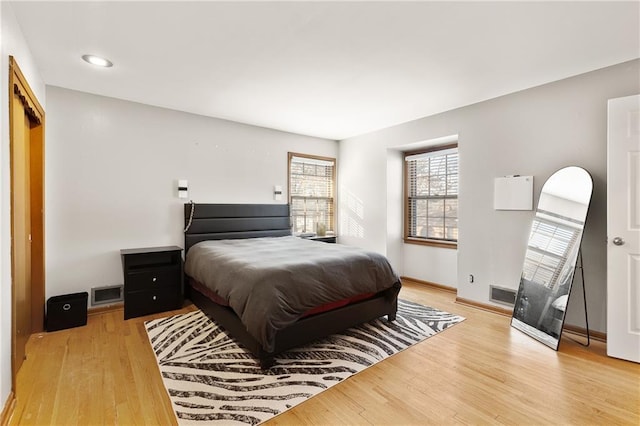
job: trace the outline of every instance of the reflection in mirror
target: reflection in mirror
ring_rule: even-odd
[[[568,300],[580,247],[584,226],[593,188],[592,179],[588,172],[581,168],[572,166],[561,169],[552,175],[543,186],[532,225],[512,319],[511,325],[545,344],[557,350],[563,326]]]

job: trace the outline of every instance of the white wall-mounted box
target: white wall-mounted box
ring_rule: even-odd
[[[507,176],[495,178],[494,187],[494,210],[533,210],[533,176]]]

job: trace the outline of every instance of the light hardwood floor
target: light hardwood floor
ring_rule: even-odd
[[[268,422],[272,425],[320,424],[325,425],[362,424],[561,424],[640,425],[640,365],[607,357],[605,345],[596,341],[588,349],[566,338],[562,340],[559,352],[555,352],[509,326],[509,317],[457,304],[453,293],[406,281],[400,297],[464,316],[465,321],[354,376]],[[176,423],[144,330],[143,321],[195,309],[191,304],[178,311],[124,321],[122,310],[89,316],[88,326],[32,336],[27,347],[28,356],[18,376],[16,406],[10,425],[74,425],[131,424],[168,425]]]

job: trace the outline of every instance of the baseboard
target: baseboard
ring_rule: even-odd
[[[587,339],[587,332],[586,328],[581,327],[568,324],[564,324],[563,328],[563,332],[567,332]],[[589,330],[589,335],[591,339],[606,343],[607,339],[606,333],[592,330]]]
[[[512,316],[512,310],[478,302],[467,299],[456,297],[456,303],[491,312],[496,313],[507,316]],[[457,294],[457,289],[453,287],[413,278],[404,276],[401,276],[401,280],[411,281],[421,285],[425,285],[445,291]]]
[[[506,309],[461,298],[456,298],[456,303],[492,312],[511,317],[512,315],[512,310]],[[563,332],[569,333],[586,338],[588,336],[585,328],[580,327],[568,324],[563,325]],[[591,339],[606,343],[606,333],[592,330],[589,330],[589,335]]]
[[[4,406],[1,414],[0,415],[0,425],[4,426],[9,424],[9,420],[10,420],[16,405],[16,400],[15,395],[13,391],[11,391]]]
[[[511,309],[502,308],[491,305],[478,302],[467,299],[456,297],[456,303],[495,313],[502,315],[511,317],[513,312]]]
[[[102,314],[108,312],[116,311],[124,309],[124,305],[123,301],[118,303],[112,304],[104,306],[89,308],[87,312],[87,315],[93,315]]]
[[[503,308],[466,299],[458,297],[456,297],[456,303],[467,306],[495,313],[506,316],[511,317],[513,313],[512,309]],[[401,280],[410,281],[422,285],[433,287],[442,290],[454,293],[457,293],[457,289],[455,288],[435,283],[404,276],[401,276]],[[568,324],[565,324],[562,331],[586,338],[587,334],[586,329],[584,328]],[[592,330],[589,330],[589,335],[591,339],[606,343],[606,333]]]
[[[453,287],[448,286],[418,279],[413,278],[404,276],[400,276],[401,280],[404,280],[413,282],[422,285],[424,285],[432,287],[449,292],[456,293],[457,293],[457,289]]]

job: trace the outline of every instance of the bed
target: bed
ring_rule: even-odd
[[[347,246],[310,241],[291,236],[289,206],[285,204],[188,204],[184,207],[186,268],[187,295],[194,304],[226,330],[231,336],[254,355],[264,370],[273,365],[276,354],[385,315],[389,321],[395,320],[400,281],[384,256]],[[269,314],[262,312],[276,298],[281,305],[269,307]],[[322,303],[331,297],[336,299],[330,303]],[[362,258],[371,255],[372,260]]]

